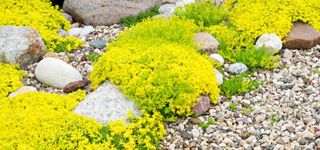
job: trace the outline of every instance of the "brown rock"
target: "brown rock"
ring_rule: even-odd
[[[193,41],[197,46],[198,49],[204,52],[208,52],[213,53],[217,51],[219,44],[218,40],[210,34],[209,33],[199,32],[201,33],[197,33],[195,39],[194,37]]]
[[[65,0],[63,6],[63,10],[67,13],[71,15],[76,20],[87,25],[91,25],[95,26],[102,25],[111,25],[120,22],[121,18],[123,18],[127,16],[136,15],[140,12],[146,10],[151,7],[155,5],[160,5],[162,2],[162,0]]]
[[[65,56],[59,56],[57,53],[50,52],[46,53],[43,57],[44,58],[48,58],[48,57],[52,58],[56,58],[61,60],[67,63],[71,62],[70,61],[68,57],[68,56],[63,55]]]
[[[203,100],[198,101],[196,105],[192,110],[193,113],[196,114],[202,115],[203,114],[207,112],[210,108],[210,98],[207,96],[201,96],[199,97]]]
[[[296,24],[295,22],[290,32],[286,38],[285,39],[286,43],[284,45],[285,48],[292,49],[309,49],[318,44],[320,44],[320,32],[319,32],[312,27],[312,26],[308,24],[302,23],[297,22]]]
[[[202,121],[200,119],[196,118],[191,118],[190,121],[192,124],[198,124]]]
[[[80,80],[82,81],[78,81],[72,82],[68,84],[64,87],[63,92],[68,93],[70,93],[79,89],[86,87],[89,83],[91,81],[87,80]]]

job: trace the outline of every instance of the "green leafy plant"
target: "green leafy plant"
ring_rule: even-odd
[[[175,15],[185,18],[193,20],[197,25],[204,26],[209,27],[207,26],[215,25],[220,23],[226,19],[228,15],[227,11],[226,11],[221,8],[217,6],[214,6],[214,1],[208,0],[204,2],[199,2],[188,4],[184,6],[179,7],[175,12]]]
[[[201,122],[200,121],[199,126],[205,129],[209,127],[209,125],[213,125],[216,124],[215,120],[212,118],[208,118],[207,122]]]
[[[249,79],[244,76],[246,75],[242,75],[238,76],[230,76],[230,79],[226,80],[224,80],[223,84],[220,86],[221,92],[224,95],[228,98],[230,98],[234,95],[236,94],[240,94],[248,92],[248,91],[256,89],[260,84],[258,81],[254,80],[249,80]]]
[[[232,102],[233,103],[229,103],[231,104],[227,107],[232,110],[236,110],[238,108],[237,105],[238,104],[236,104]]]
[[[95,53],[90,53],[87,55],[89,59],[92,63],[94,63],[99,59],[100,55]]]
[[[276,114],[272,114],[270,120],[271,124],[274,124],[280,121],[281,120],[277,118]]]
[[[136,16],[129,16],[121,19],[121,23],[125,25],[126,27],[130,27],[135,25],[140,22],[141,22],[145,19],[149,18],[158,14],[159,14],[159,6],[157,5],[155,6],[154,6],[143,12],[141,12]]]
[[[317,69],[313,70],[313,73],[316,74],[320,74],[320,69]]]

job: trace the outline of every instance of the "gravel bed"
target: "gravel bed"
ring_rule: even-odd
[[[168,132],[166,136],[166,140],[161,143],[161,149],[199,149],[203,150],[210,149],[253,149],[257,150],[262,149],[307,149],[311,150],[316,149],[320,149],[320,76],[315,70],[320,69],[320,48],[319,46],[309,50],[284,50],[279,67],[273,70],[261,70],[256,72],[252,77],[266,82],[256,90],[239,96],[233,96],[230,101],[223,97],[220,98],[220,103],[210,109],[208,113],[196,118],[187,118],[181,119],[173,123],[167,124],[166,128]],[[207,122],[209,118],[215,120],[213,124],[205,128],[198,126],[199,122]],[[229,106],[232,103],[236,104],[236,108],[230,109]]]

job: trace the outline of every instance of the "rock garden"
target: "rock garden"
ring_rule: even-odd
[[[210,149],[280,150],[291,149],[320,150],[320,3],[316,0],[140,0],[66,0],[62,1],[36,0],[4,0],[0,6],[0,149],[6,150],[17,149],[95,149],[99,150],[120,149],[134,150],[167,149],[205,150]]]

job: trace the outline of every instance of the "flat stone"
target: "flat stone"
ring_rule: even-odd
[[[206,113],[210,108],[210,100],[209,96],[200,96],[201,100],[197,102],[194,108],[192,108],[192,112],[195,114],[199,114],[200,115]]]
[[[132,112],[133,116],[139,116],[142,114],[141,113],[135,102],[131,100],[124,96],[123,95],[121,91],[114,86],[114,85],[107,81],[107,82],[103,83],[97,90],[90,94],[81,102],[79,104],[73,111],[74,113],[91,118],[95,119],[99,122],[104,124],[109,122],[112,120],[116,121],[117,120],[125,119],[128,124],[127,116],[128,112]]]
[[[17,96],[17,95],[29,92],[37,92],[37,89],[34,87],[29,86],[25,86],[21,88],[14,92],[8,95],[10,96],[7,97],[11,98]]]
[[[84,24],[96,26],[101,25],[112,25],[120,22],[122,18],[129,16],[134,16],[141,12],[146,10],[155,5],[160,5],[162,2],[162,0],[106,0],[65,0],[63,6],[63,10],[67,13],[71,15],[76,20]]]
[[[315,46],[316,45],[320,44],[320,32],[319,32],[316,30],[310,25],[309,24],[296,22],[297,23],[294,23],[292,28],[288,35],[285,39],[286,43],[284,45],[285,48],[292,49],[309,49]]]
[[[102,49],[106,47],[107,41],[105,40],[94,40],[90,42],[90,46],[92,46],[96,48]]]

